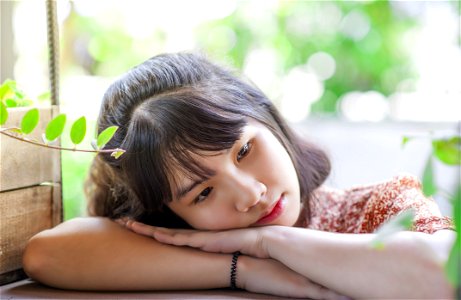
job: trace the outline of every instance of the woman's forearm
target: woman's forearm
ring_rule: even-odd
[[[438,243],[437,237],[421,233],[403,232],[394,235],[386,241],[384,249],[374,249],[371,245],[374,234],[345,234],[331,233],[295,228],[276,227],[272,233],[265,235],[266,246],[270,256],[278,260],[299,273],[323,285],[340,293],[356,298],[453,298],[453,291],[450,287],[443,273],[443,262],[446,258],[437,255],[433,248],[434,243]],[[450,244],[451,237],[445,235],[440,242]],[[448,253],[447,249],[442,249],[440,253]]]
[[[207,253],[190,248],[178,247],[161,244],[147,237],[136,234],[105,218],[79,218],[64,223],[53,229],[45,231],[32,238],[25,251],[23,262],[25,271],[33,278],[46,284],[61,288],[95,290],[151,290],[217,288],[227,287],[229,283],[229,277],[230,255],[224,254]]]

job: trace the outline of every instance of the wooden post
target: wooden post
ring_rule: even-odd
[[[22,270],[22,255],[26,244],[30,237],[43,230],[53,227],[62,221],[61,188],[61,172],[60,151],[33,145],[13,139],[0,134],[0,285],[15,281],[23,278],[24,274]],[[40,124],[29,137],[40,141],[46,125],[57,113],[57,107],[40,108]],[[29,108],[15,108],[9,110],[9,117],[7,123],[1,127],[19,127],[22,117]]]

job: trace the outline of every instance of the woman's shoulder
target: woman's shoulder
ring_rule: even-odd
[[[373,232],[382,224],[394,216],[407,209],[414,209],[416,213],[413,230],[431,233],[440,229],[452,228],[450,219],[442,216],[436,202],[430,197],[423,195],[421,182],[416,175],[402,173],[385,180],[368,184],[357,185],[343,190],[336,189],[324,186],[318,189],[310,206],[312,219],[321,230],[335,231],[339,232],[368,233]],[[335,221],[324,222],[328,218]]]
[[[400,192],[404,190],[411,189],[421,189],[422,187],[421,183],[418,177],[414,175],[406,173],[400,173],[388,179],[380,181],[367,184],[357,185],[351,187],[345,190],[347,193],[352,193],[364,190],[377,191],[381,191],[389,193],[394,192]]]
[[[387,200],[391,200],[401,192],[405,190],[415,189],[421,191],[422,186],[420,180],[415,175],[402,173],[394,176],[389,179],[366,184],[355,185],[351,187],[343,189],[334,188],[330,186],[324,185],[320,187],[315,191],[313,199],[313,204],[318,206],[320,202],[329,206],[340,203],[349,202],[350,204],[367,199],[372,194],[378,194],[382,195],[381,199]]]
[[[411,174],[402,173],[392,177],[389,179],[366,184],[355,185],[351,187],[343,189],[334,188],[326,185],[319,187],[314,194],[317,200],[336,202],[352,201],[361,199],[372,194],[380,194],[382,199],[391,200],[404,190],[411,190],[422,191],[422,186],[418,177]]]
[[[319,187],[315,192],[317,194],[336,194],[340,193],[341,194],[363,190],[373,189],[385,187],[389,188],[389,187],[397,189],[404,188],[421,188],[421,183],[418,177],[412,174],[408,173],[400,173],[387,179],[364,184],[357,184],[347,188],[342,189],[333,187],[325,184]]]

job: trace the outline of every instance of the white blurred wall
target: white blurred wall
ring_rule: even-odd
[[[356,185],[373,183],[389,179],[393,176],[402,173],[412,173],[421,179],[424,167],[431,149],[431,145],[429,139],[422,136],[429,134],[429,128],[441,135],[459,132],[460,123],[425,123],[403,122],[381,122],[377,123],[361,122],[354,123],[335,120],[311,120],[293,125],[301,132],[311,140],[320,144],[329,154],[332,161],[332,172],[327,181],[328,185],[339,188],[345,188]],[[460,182],[460,168],[446,166],[435,160],[435,177],[439,187],[449,192],[453,192],[456,182]],[[443,213],[447,215],[451,214],[451,206],[445,197],[435,196]],[[411,141],[402,147],[402,137],[406,135],[417,135],[422,137]]]

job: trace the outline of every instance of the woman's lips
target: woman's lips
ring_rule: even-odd
[[[282,214],[285,204],[285,203],[284,199],[283,194],[276,203],[270,212],[265,215],[256,222],[256,224],[261,225],[269,223],[276,219]]]

